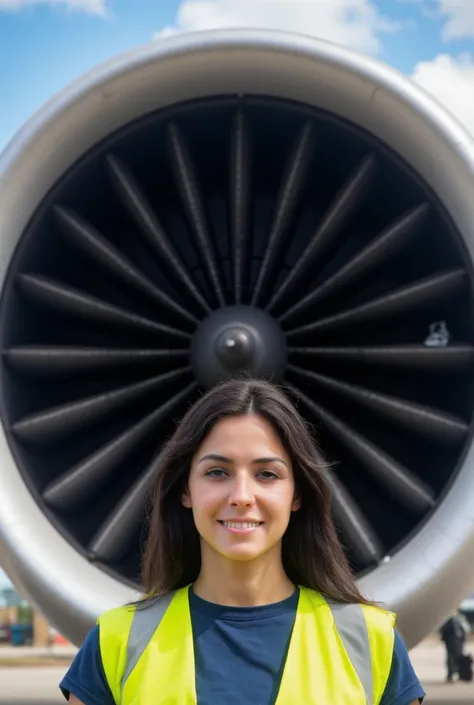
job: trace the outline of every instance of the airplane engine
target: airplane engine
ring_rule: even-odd
[[[453,118],[405,77],[373,60],[316,39],[264,31],[232,30],[176,36],[152,43],[96,68],[56,96],[22,128],[0,157],[0,309],[1,367],[0,402],[0,557],[12,580],[70,640],[79,644],[100,613],[136,596],[147,497],[161,445],[189,404],[219,380],[245,372],[284,384],[313,428],[328,460],[335,519],[363,592],[397,611],[399,627],[411,647],[438,625],[474,585],[474,309],[474,143]]]

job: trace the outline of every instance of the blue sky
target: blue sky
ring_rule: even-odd
[[[29,116],[69,82],[97,64],[119,53],[149,41],[159,41],[159,34],[235,25],[281,28],[309,33],[375,56],[405,73],[449,107],[474,135],[474,0],[0,0],[0,88],[2,99],[0,123],[0,151]]]

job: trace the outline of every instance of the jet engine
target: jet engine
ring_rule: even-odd
[[[411,647],[439,624],[474,585],[474,308],[474,143],[453,118],[405,77],[375,61],[316,39],[282,33],[237,30],[200,33],[158,40],[101,66],[68,87],[35,115],[6,148],[0,160],[0,314],[1,362],[0,407],[0,560],[13,581],[68,638],[78,644],[101,612],[139,595],[139,559],[149,490],[161,446],[184,411],[205,389],[230,376],[246,372],[284,384],[310,423],[328,460],[335,520],[364,594],[397,611],[399,627]]]

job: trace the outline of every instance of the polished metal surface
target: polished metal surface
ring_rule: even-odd
[[[371,512],[362,511],[336,472],[332,477],[336,514],[344,535],[354,537],[350,550],[361,562],[360,586],[371,597],[385,602],[399,613],[399,624],[409,644],[415,644],[455,606],[474,583],[474,463],[472,443],[472,261],[474,254],[474,143],[440,107],[400,75],[378,63],[329,44],[300,36],[248,31],[226,31],[185,36],[154,43],[99,67],[59,95],[28,123],[0,157],[0,274],[4,312],[14,285],[24,298],[107,327],[112,324],[140,335],[172,340],[168,346],[86,346],[67,341],[61,349],[38,338],[27,341],[14,329],[14,307],[3,317],[3,357],[10,375],[49,375],[52,367],[67,374],[140,363],[157,364],[157,375],[116,388],[105,398],[97,393],[69,404],[66,416],[41,407],[20,413],[3,395],[0,446],[0,548],[6,571],[68,637],[79,643],[99,613],[136,595],[127,571],[91,559],[72,530],[62,531],[84,480],[104,471],[103,456],[67,476],[34,488],[35,443],[56,437],[91,413],[100,418],[116,404],[138,400],[172,382],[177,369],[162,371],[163,358],[175,358],[185,380],[181,402],[190,397],[195,382],[186,378],[190,338],[198,320],[231,304],[265,308],[285,330],[290,363],[285,378],[311,419],[317,419],[331,438],[331,450],[341,447],[411,513],[417,516],[400,541],[391,542],[373,528]],[[57,193],[65,174],[81,157],[128,123],[182,102],[213,100],[217,96],[250,109],[261,97],[309,107],[310,116],[291,136],[293,145],[264,250],[257,253],[258,267],[249,297],[245,245],[245,224],[248,214],[246,164],[253,123],[238,109],[233,126],[229,211],[233,229],[232,286],[226,287],[199,194],[201,187],[188,146],[189,134],[173,121],[166,133],[180,206],[203,257],[203,276],[210,286],[211,297],[173,250],[141,190],[134,187],[135,174],[120,155],[105,151],[110,181],[134,213],[138,230],[181,284],[182,300],[135,264],[98,228],[91,228],[80,210],[49,202],[56,223],[99,264],[168,314],[165,318],[126,308],[86,287],[79,292],[73,283],[27,267],[34,259],[23,233],[35,230],[34,216],[50,191]],[[377,152],[387,147],[396,165],[425,197],[394,214],[382,228],[312,286],[307,285],[318,263],[327,262],[335,234],[368,189],[373,193],[376,159],[368,152],[343,179],[344,187],[326,208],[313,234],[308,228],[304,250],[274,287],[273,277],[301,189],[308,186],[307,173],[325,114],[340,118],[342,131],[360,127]],[[447,346],[438,348],[399,334],[394,340],[359,337],[358,332],[402,315],[407,308],[422,312],[439,305],[452,312],[454,301],[466,314]],[[428,383],[435,389],[458,389],[449,375],[462,375],[462,409],[400,397],[387,389],[340,377],[326,363],[381,369],[379,378],[429,372]],[[432,455],[448,458],[443,482],[433,489],[429,471],[419,459],[411,470],[341,411],[351,405],[386,425],[400,439],[417,436]],[[408,247],[416,230],[422,230],[426,249],[437,263],[435,271],[420,265],[421,277],[408,274],[384,291],[377,274],[384,264]],[[151,462],[102,532],[91,538],[88,550],[98,556],[120,521],[125,526],[132,507],[142,507],[153,468]],[[138,439],[173,409],[159,407],[119,440],[118,451]],[[378,283],[371,296],[359,298],[352,293],[362,278]],[[441,243],[430,243],[425,220],[434,210]],[[339,292],[350,292],[343,305],[326,307]],[[383,192],[388,203],[397,199],[388,188]],[[242,338],[243,352],[249,354],[249,341]],[[16,337],[25,344],[7,346]],[[336,398],[335,407],[321,401]],[[383,502],[376,494],[369,503]]]
[[[209,388],[230,377],[242,373],[258,377],[271,379],[276,382],[281,382],[287,366],[287,348],[285,335],[277,320],[261,309],[252,306],[232,305],[217,309],[207,316],[195,330],[190,348],[191,363],[196,380],[205,388]]]

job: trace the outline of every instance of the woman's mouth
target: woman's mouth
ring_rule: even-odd
[[[246,533],[251,532],[255,530],[261,526],[265,522],[255,521],[236,521],[218,520],[218,523],[222,525],[224,528],[233,533]]]

